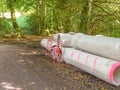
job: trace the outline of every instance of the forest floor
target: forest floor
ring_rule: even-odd
[[[40,39],[43,37],[35,37],[31,36],[30,39],[28,36],[26,39],[22,40],[6,40],[4,39],[0,40],[0,90],[120,90],[120,87],[114,86],[104,81],[89,74],[88,73],[76,68],[73,66],[63,63],[59,64],[53,63],[52,59],[44,56],[45,51],[40,45]]]

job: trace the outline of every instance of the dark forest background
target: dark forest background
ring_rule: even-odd
[[[0,37],[22,37],[26,34],[44,35],[48,35],[60,32],[64,33],[71,32],[79,32],[91,35],[102,34],[107,36],[120,37],[120,0],[0,0]]]

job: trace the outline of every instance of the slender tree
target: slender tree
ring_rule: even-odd
[[[40,0],[36,0],[36,9],[37,21],[36,19],[37,27],[37,34],[38,34],[42,33],[40,31]]]
[[[54,26],[53,13],[54,7],[53,0],[51,0],[51,29],[52,31]]]
[[[14,5],[14,0],[9,0],[8,3],[10,11],[12,24],[13,24],[13,27],[16,31],[19,27],[16,20],[14,7],[13,3]]]
[[[92,6],[92,0],[84,0],[83,2],[82,0],[82,5],[81,18],[81,26],[80,24],[81,28],[81,32],[86,33],[89,31],[90,18],[91,14]]]
[[[1,15],[4,19],[4,0],[1,2]]]
[[[47,10],[46,5],[46,0],[43,0],[43,31],[47,30],[46,29],[46,8]]]

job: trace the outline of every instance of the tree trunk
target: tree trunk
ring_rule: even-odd
[[[13,5],[14,4],[14,0],[9,0],[9,5],[11,17],[12,22],[13,26],[14,29],[17,30],[19,28],[16,20],[15,13]]]
[[[91,34],[90,31],[90,26],[89,28],[90,25],[91,17],[92,5],[93,0],[88,0],[88,16],[87,29],[87,33],[90,34]]]
[[[43,29],[45,32],[46,28],[46,0],[43,0]]]
[[[52,31],[54,26],[53,15],[53,10],[54,8],[52,3],[51,10],[51,29]],[[52,2],[53,2],[53,1],[52,0]]]
[[[82,2],[82,6],[81,19],[80,28],[81,26],[81,32],[83,33],[87,33],[89,31],[90,19],[92,7],[92,0],[85,0],[83,1]]]
[[[4,15],[4,0],[2,3],[1,12],[2,10],[1,15],[3,19],[5,18]]]
[[[53,14],[55,18],[56,23],[55,28],[60,34],[59,26],[59,24],[58,20],[57,15],[54,9],[53,10]]]
[[[37,26],[37,34],[39,35],[41,33],[40,28],[40,2],[39,1],[41,0],[36,0],[36,12],[37,18],[36,22]]]

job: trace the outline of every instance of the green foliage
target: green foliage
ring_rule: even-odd
[[[18,24],[20,28],[23,28],[27,26],[26,20],[27,16],[28,15],[23,15],[23,16],[16,18]]]
[[[84,32],[88,34],[94,34],[92,35],[101,34],[108,36],[120,37],[120,13],[120,0],[13,0],[15,1],[13,5],[14,5],[14,9],[17,10],[23,14],[27,13],[27,17],[26,15],[19,18],[17,18],[18,25],[19,25],[22,30],[23,28],[23,32],[27,34],[37,34],[37,25],[40,25],[40,34],[47,34],[59,32],[68,32],[72,31],[77,32]],[[4,11],[9,11],[6,9],[7,7],[7,3],[3,3],[5,4],[0,4],[0,9],[1,11],[3,6],[4,7]],[[39,10],[38,10],[37,7],[37,2],[39,2]],[[3,0],[2,3],[6,1],[8,0]],[[38,13],[36,13],[37,11],[37,10],[39,11],[39,16]],[[7,28],[9,26],[3,26]],[[1,26],[3,25],[1,24],[0,24]],[[38,22],[39,20],[39,24]]]
[[[119,37],[120,39],[120,28],[119,30],[115,30],[109,35],[115,37]]]
[[[23,31],[27,34],[36,34],[36,15],[35,14],[31,14],[25,17],[27,18],[25,19],[26,21],[25,20],[26,25],[27,26],[23,27],[24,28],[22,29],[27,31]]]
[[[0,35],[8,34],[12,32],[11,31],[10,21],[7,19],[0,18]]]
[[[35,0],[15,0],[14,4],[15,8],[21,12],[22,13],[30,11],[34,11],[35,7],[36,7],[35,2]]]
[[[11,21],[8,19],[3,18],[5,19],[1,18],[0,18],[0,37],[4,38],[2,37],[6,38],[10,38],[14,37],[15,38],[19,38],[24,37],[23,33],[21,29],[18,29],[16,30],[12,28]]]

